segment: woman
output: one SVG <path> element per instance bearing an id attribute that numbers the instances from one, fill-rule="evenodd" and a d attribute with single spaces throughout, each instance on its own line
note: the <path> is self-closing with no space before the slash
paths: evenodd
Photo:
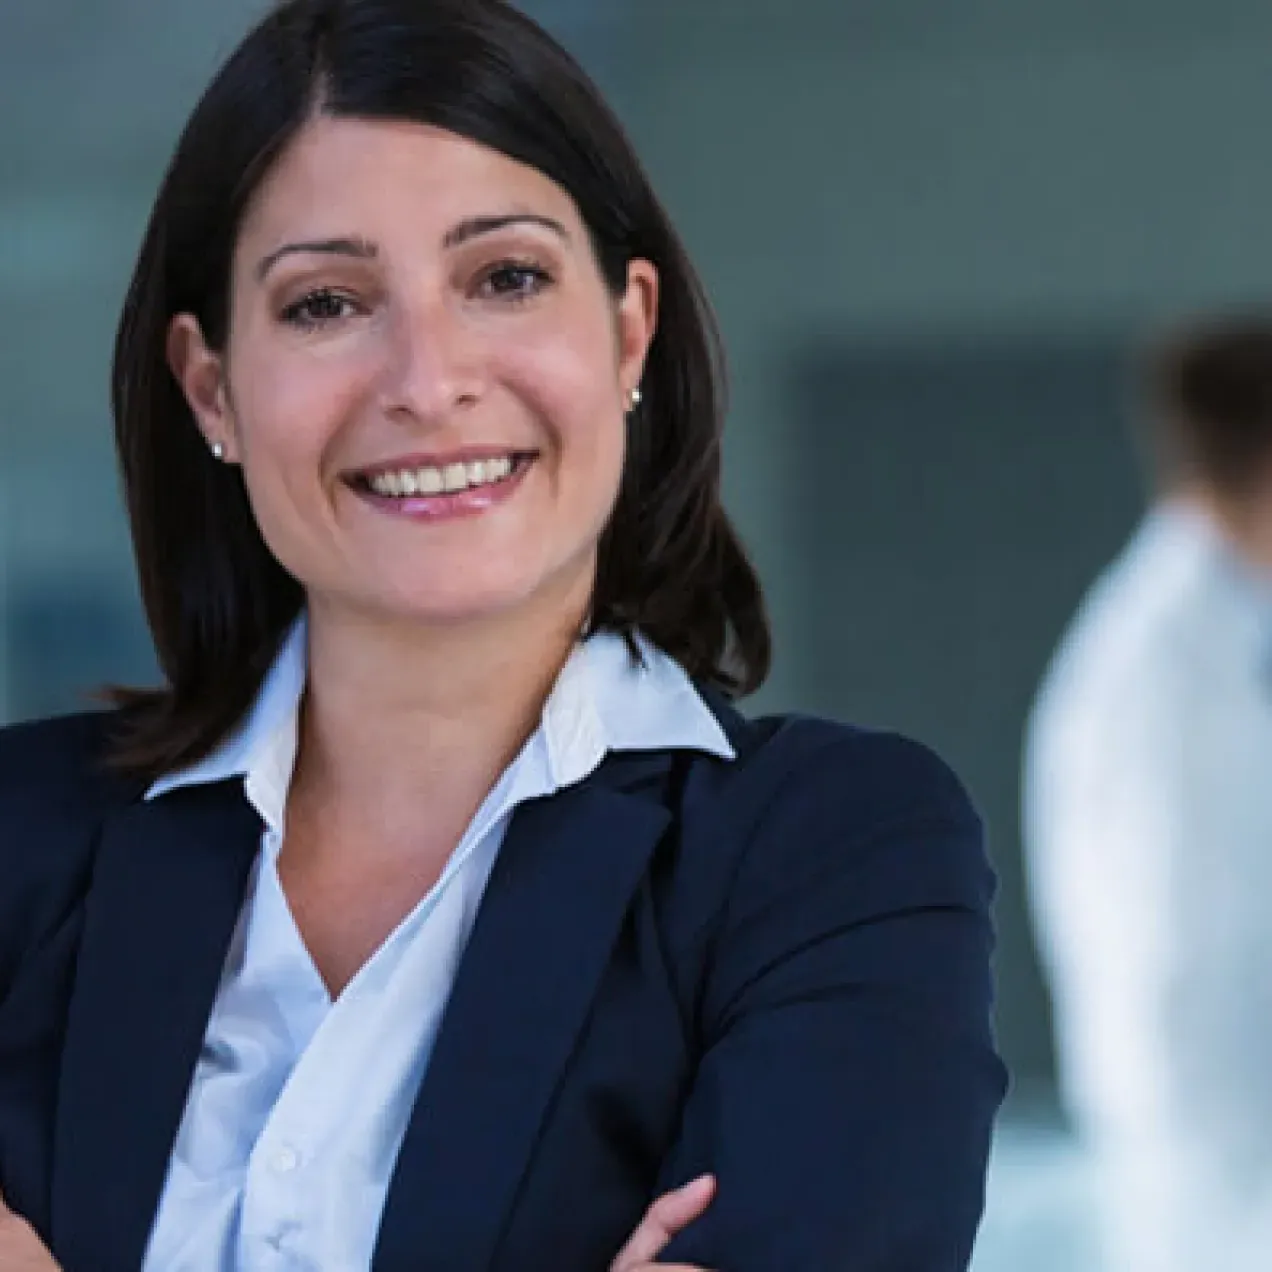
<path id="1" fill-rule="evenodd" d="M 770 648 L 759 587 L 719 502 L 720 387 L 714 329 L 691 267 L 618 126 L 579 69 L 544 33 L 499 0 L 289 0 L 247 37 L 194 111 L 160 193 L 122 317 L 113 382 L 117 439 L 144 599 L 166 686 L 120 694 L 116 711 L 8 729 L 0 748 L 0 1270 L 444 1269 L 577 1270 L 657 1266 L 939 1272 L 965 1267 L 979 1215 L 990 1126 L 1004 1086 L 989 1030 L 990 878 L 977 819 L 949 770 L 919 745 L 810 719 L 744 720 L 727 701 L 763 680 Z"/>

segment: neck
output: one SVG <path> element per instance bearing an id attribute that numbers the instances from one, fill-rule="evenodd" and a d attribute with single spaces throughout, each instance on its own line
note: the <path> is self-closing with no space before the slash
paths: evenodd
<path id="1" fill-rule="evenodd" d="M 586 602 L 563 606 L 531 605 L 514 615 L 464 624 L 428 625 L 351 612 L 311 599 L 309 610 L 309 678 L 301 720 L 294 790 L 321 790 L 323 804 L 359 810 L 376 819 L 416 818 L 422 801 L 436 800 L 476 806 L 533 733 L 558 673 L 577 641 Z"/>
<path id="2" fill-rule="evenodd" d="M 1272 575 L 1272 499 L 1266 491 L 1256 489 L 1247 494 L 1235 495 L 1196 484 L 1176 491 L 1167 501 L 1175 506 L 1188 508 L 1206 517 L 1226 540 L 1234 551 L 1251 567 L 1263 574 Z"/>

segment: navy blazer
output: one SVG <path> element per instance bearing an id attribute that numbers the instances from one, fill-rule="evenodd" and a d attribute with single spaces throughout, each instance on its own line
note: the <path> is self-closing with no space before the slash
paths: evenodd
<path id="1" fill-rule="evenodd" d="M 991 1124 L 1005 1087 L 990 1030 L 991 877 L 978 820 L 957 780 L 929 751 L 903 739 L 797 717 L 750 722 L 712 699 L 739 758 L 668 752 L 611 755 L 589 780 L 517 810 L 489 883 L 396 1164 L 373 1261 L 375 1272 L 604 1272 L 655 1194 L 710 1170 L 720 1187 L 709 1210 L 661 1256 L 730 1272 L 963 1272 L 980 1216 Z M 0 729 L 0 1190 L 70 1272 L 133 1272 L 139 1267 L 261 827 L 238 782 L 180 790 L 147 804 L 138 783 L 107 775 L 98 763 L 109 715 L 91 715 Z"/>

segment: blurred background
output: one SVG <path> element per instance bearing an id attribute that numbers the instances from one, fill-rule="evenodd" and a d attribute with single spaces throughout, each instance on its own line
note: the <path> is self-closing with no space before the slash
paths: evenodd
<path id="1" fill-rule="evenodd" d="M 622 114 L 705 276 L 729 344 L 735 393 L 727 450 L 729 499 L 769 587 L 778 639 L 777 668 L 756 709 L 806 709 L 913 732 L 936 746 L 967 779 L 988 819 L 1000 878 L 999 1030 L 1016 1082 L 1000 1136 L 977 1272 L 1090 1270 L 1090 1181 L 1055 1103 L 1048 1004 L 1024 906 L 1018 830 L 1020 739 L 1030 701 L 1055 641 L 1093 575 L 1117 552 L 1143 510 L 1144 494 L 1128 438 L 1128 358 L 1148 332 L 1178 316 L 1272 296 L 1272 164 L 1267 161 L 1266 121 L 1272 117 L 1272 7 L 1263 0 L 696 0 L 523 0 L 591 69 Z M 106 377 L 113 326 L 150 200 L 182 120 L 213 68 L 262 7 L 261 0 L 5 0 L 0 7 L 0 578 L 0 719 L 74 709 L 96 682 L 153 676 L 112 465 Z"/>

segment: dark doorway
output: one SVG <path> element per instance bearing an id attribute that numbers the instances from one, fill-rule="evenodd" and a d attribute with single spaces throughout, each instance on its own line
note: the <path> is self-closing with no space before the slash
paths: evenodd
<path id="1" fill-rule="evenodd" d="M 1052 1074 L 1048 1012 L 1023 900 L 1018 821 L 1020 738 L 1033 694 L 1054 644 L 1086 587 L 1121 545 L 1139 515 L 1143 495 L 1127 430 L 1128 339 L 961 338 L 882 348 L 825 348 L 800 358 L 794 382 L 801 481 L 794 515 L 803 595 L 797 663 L 802 702 L 844 718 L 912 733 L 937 748 L 966 779 L 989 823 L 993 855 L 1000 874 L 999 1024 L 1001 1040 L 1022 1095 L 1048 1089 Z"/>

